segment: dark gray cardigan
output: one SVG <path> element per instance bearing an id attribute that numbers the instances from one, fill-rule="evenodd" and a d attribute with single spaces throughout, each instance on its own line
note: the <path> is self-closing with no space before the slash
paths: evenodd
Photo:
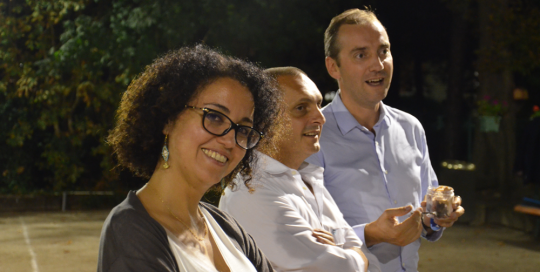
<path id="1" fill-rule="evenodd" d="M 161 271 L 180 272 L 176 260 L 170 248 L 165 229 L 149 215 L 134 191 L 130 191 L 125 200 L 113 209 L 104 223 L 101 235 L 97 272 L 150 271 Z M 201 202 L 200 207 L 208 211 L 230 238 L 236 240 L 244 253 L 258 271 L 265 272 L 274 271 L 270 263 L 256 245 L 253 239 L 239 224 L 234 218 L 210 204 Z"/>

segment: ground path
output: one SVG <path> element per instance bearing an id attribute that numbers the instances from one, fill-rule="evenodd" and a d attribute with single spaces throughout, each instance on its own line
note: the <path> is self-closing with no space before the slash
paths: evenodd
<path id="1" fill-rule="evenodd" d="M 39 272 L 96 271 L 99 237 L 102 224 L 109 211 L 90 211 L 92 212 L 40 213 L 0 214 L 0 272 Z M 464 225 L 458 225 L 447 230 L 441 240 L 435 243 L 423 241 L 420 252 L 419 271 L 434 271 L 441 272 L 470 271 L 477 272 L 510 271 L 514 272 L 525 271 L 536 272 L 540 271 L 540 242 L 532 240 L 531 236 L 520 231 L 494 226 L 472 227 Z"/>

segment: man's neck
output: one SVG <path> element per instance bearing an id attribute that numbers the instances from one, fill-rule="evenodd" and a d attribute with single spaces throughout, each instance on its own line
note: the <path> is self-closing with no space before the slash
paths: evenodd
<path id="1" fill-rule="evenodd" d="M 303 159 L 295 158 L 289 154 L 287 154 L 277 153 L 273 158 L 291 169 L 298 170 L 307 157 Z"/>
<path id="2" fill-rule="evenodd" d="M 298 159 L 295 160 L 292 156 L 288 156 L 287 154 L 283 154 L 279 153 L 273 158 L 275 159 L 283 164 L 288 167 L 295 170 L 299 170 L 300 167 L 307 157 L 302 159 L 301 161 Z M 312 194 L 314 194 L 313 186 L 304 180 L 303 179 L 304 184 L 308 187 Z"/>
<path id="3" fill-rule="evenodd" d="M 373 105 L 360 105 L 349 99 L 344 99 L 341 97 L 343 103 L 347 109 L 351 114 L 356 119 L 359 124 L 365 127 L 374 133 L 374 129 L 373 128 L 379 119 L 381 107 L 381 101 Z"/>

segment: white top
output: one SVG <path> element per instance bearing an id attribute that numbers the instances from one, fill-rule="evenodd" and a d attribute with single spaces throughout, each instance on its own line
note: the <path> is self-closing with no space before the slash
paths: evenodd
<path id="1" fill-rule="evenodd" d="M 237 180 L 238 188 L 233 192 L 228 187 L 221 198 L 219 208 L 233 215 L 253 238 L 277 271 L 364 271 L 364 261 L 358 254 L 349 248 L 356 247 L 361 248 L 370 262 L 369 271 L 379 271 L 377 258 L 370 253 L 344 219 L 336 204 L 328 192 L 323 186 L 323 168 L 305 162 L 298 171 L 291 169 L 279 162 L 259 152 L 255 152 L 259 159 L 257 167 L 254 173 L 252 184 L 255 190 L 251 194 L 241 181 Z M 334 234 L 335 243 L 340 246 L 332 246 L 319 243 L 312 235 L 313 229 L 323 229 Z M 314 194 L 307 188 L 302 179 L 312 186 Z"/>
<path id="2" fill-rule="evenodd" d="M 237 248 L 238 244 L 232 242 L 219 225 L 207 211 L 203 209 L 201 209 L 208 227 L 209 233 L 213 238 L 219 250 L 228 266 L 231 271 L 237 271 L 256 272 L 255 268 L 246 256 Z M 178 265 L 180 271 L 185 272 L 202 271 L 215 272 L 219 272 L 206 256 L 202 255 L 199 250 L 195 250 L 191 245 L 186 245 L 166 229 L 167 234 L 170 246 Z"/>

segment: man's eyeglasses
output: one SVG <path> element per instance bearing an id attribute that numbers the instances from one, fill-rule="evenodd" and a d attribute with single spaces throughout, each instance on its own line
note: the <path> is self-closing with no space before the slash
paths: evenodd
<path id="1" fill-rule="evenodd" d="M 202 124 L 206 131 L 213 135 L 218 136 L 223 136 L 227 134 L 231 129 L 235 129 L 235 139 L 237 144 L 244 149 L 248 150 L 254 148 L 259 142 L 263 136 L 263 133 L 260 132 L 251 127 L 236 124 L 228 117 L 224 114 L 218 111 L 212 109 L 206 108 L 200 108 L 192 106 L 185 105 L 186 108 L 198 109 L 203 111 Z"/>

